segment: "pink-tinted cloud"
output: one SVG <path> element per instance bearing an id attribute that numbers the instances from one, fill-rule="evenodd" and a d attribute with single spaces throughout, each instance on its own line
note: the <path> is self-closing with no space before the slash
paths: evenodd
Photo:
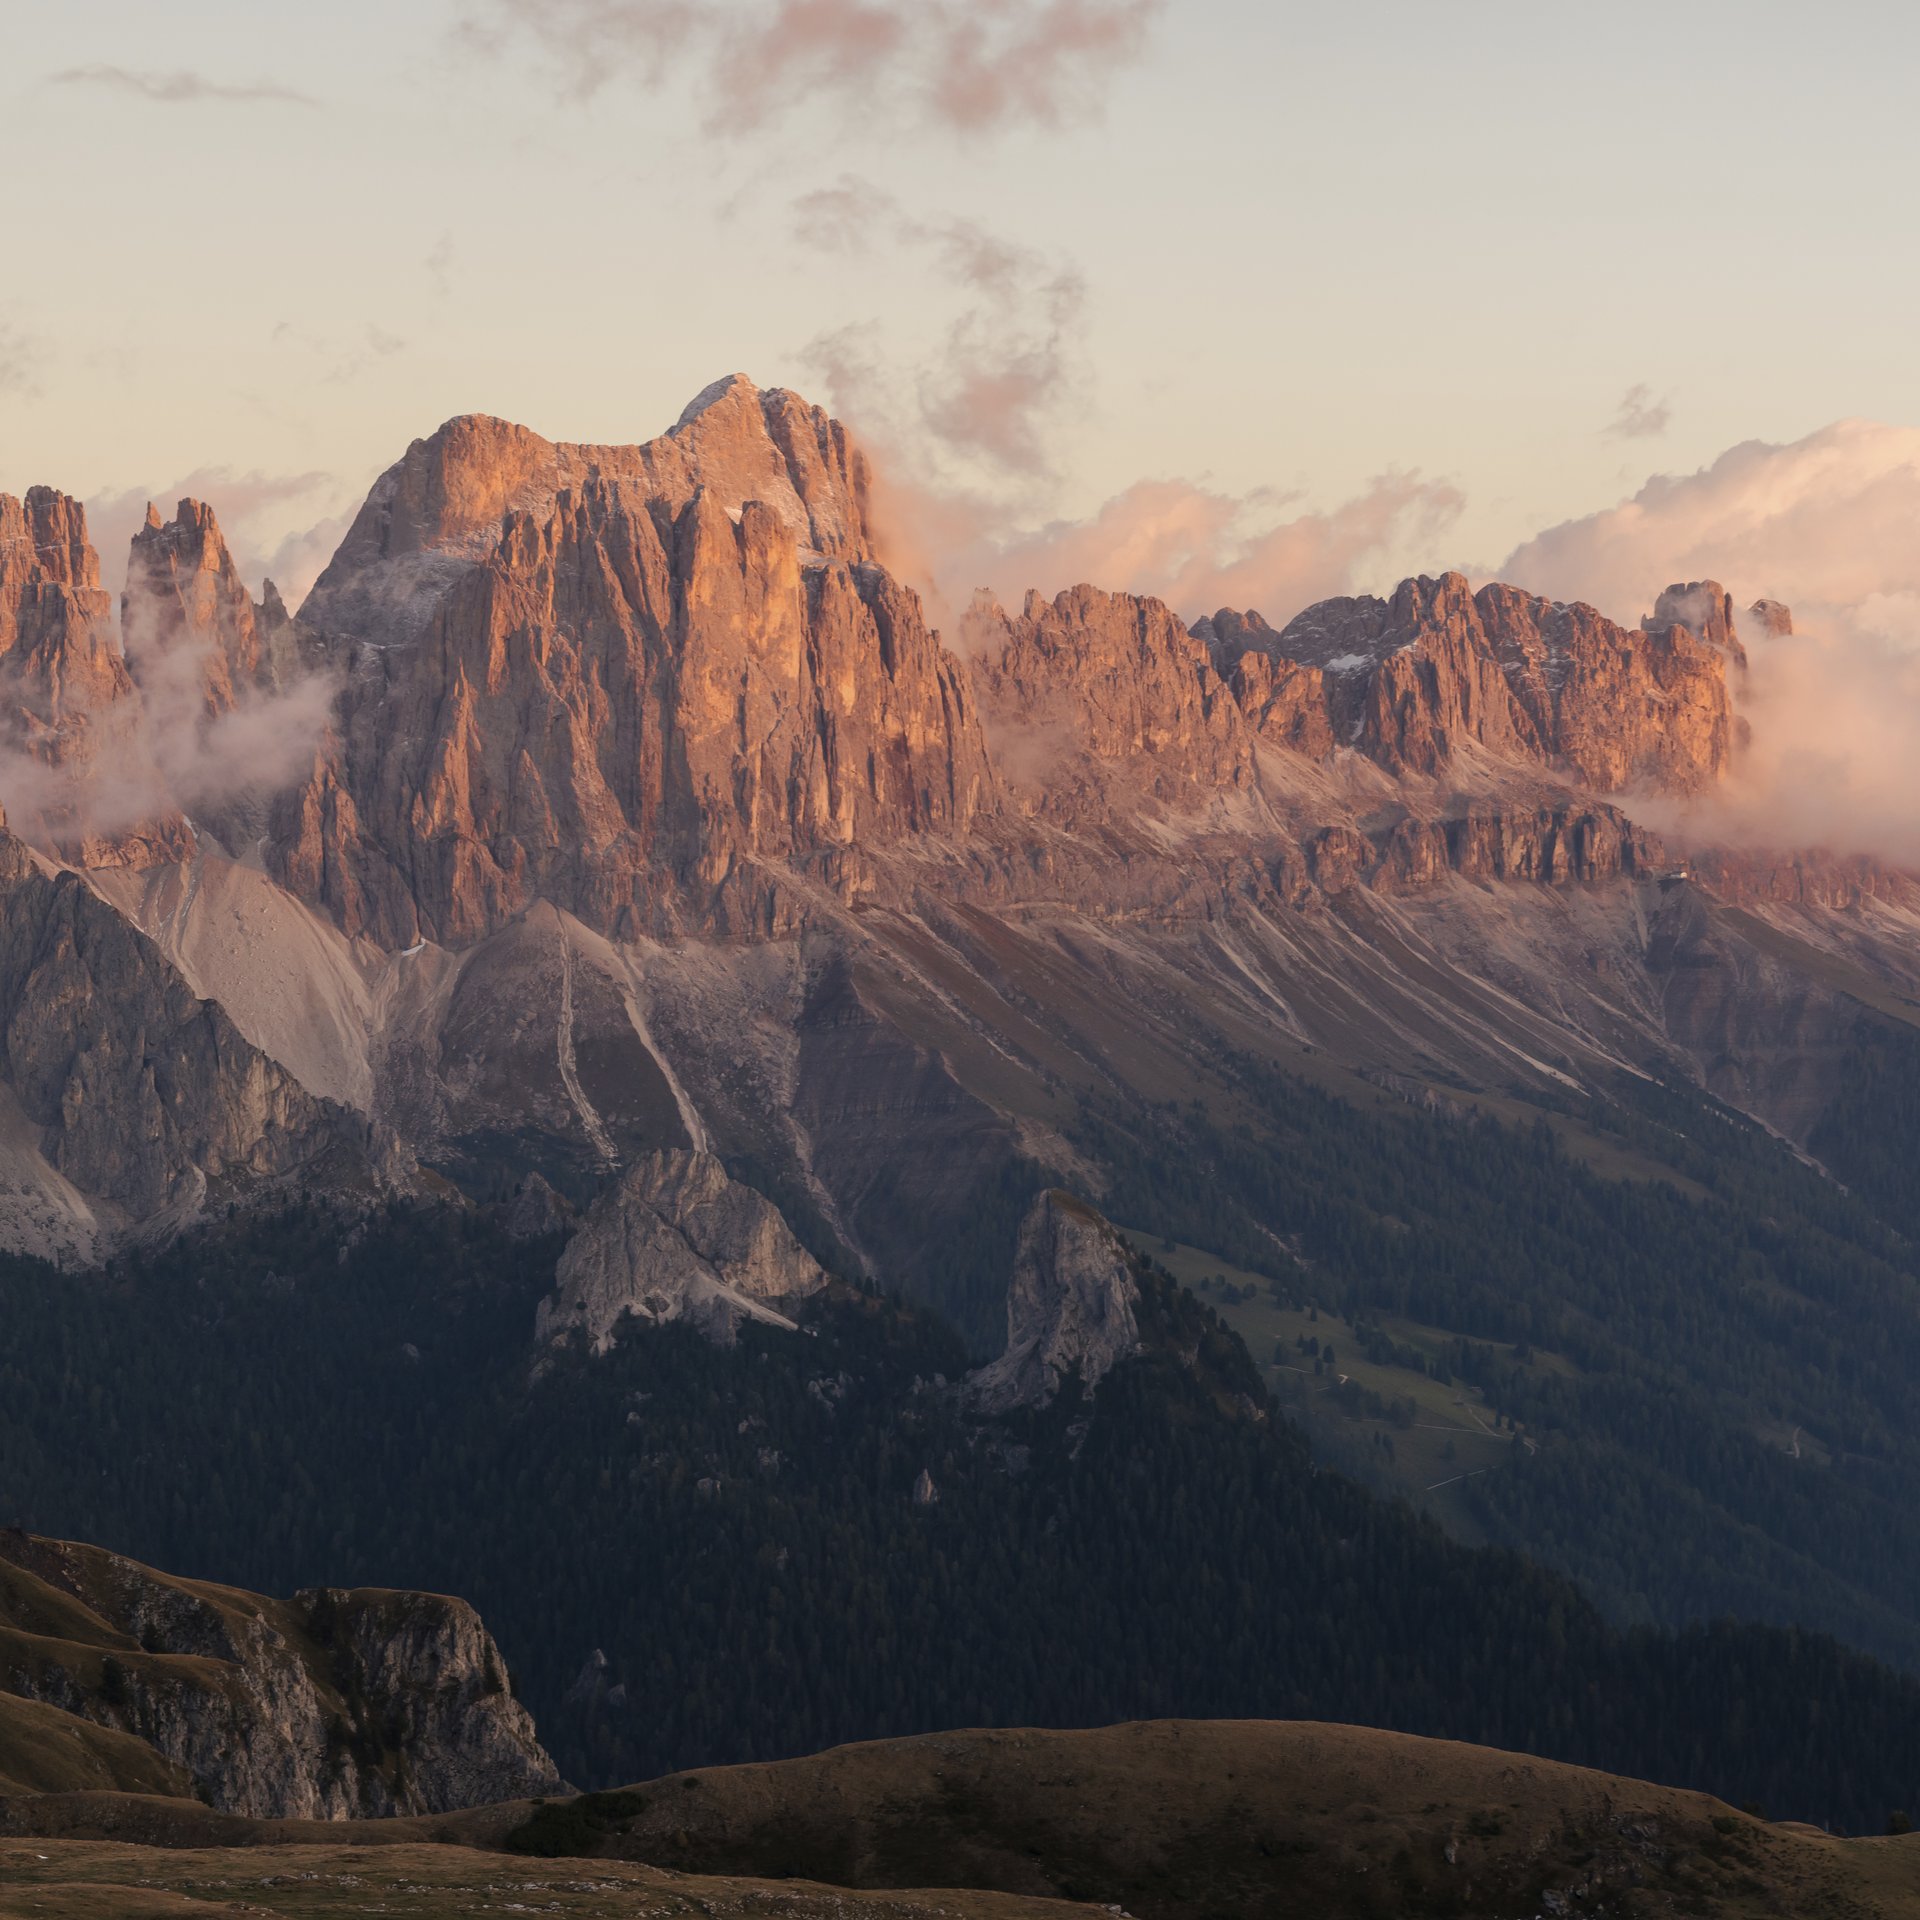
<path id="1" fill-rule="evenodd" d="M 939 274 L 965 301 L 946 329 L 937 350 L 905 363 L 888 357 L 876 329 L 854 325 L 817 337 L 804 351 L 829 405 L 919 485 L 952 488 L 1012 481 L 1029 485 L 1053 476 L 1061 421 L 1081 387 L 1087 290 L 1076 267 L 962 218 L 915 218 L 873 183 L 850 176 L 793 202 L 794 232 L 816 250 L 854 254 L 911 250 L 931 259 Z"/>
<path id="2" fill-rule="evenodd" d="M 1084 520 L 1061 520 L 1032 531 L 1011 531 L 985 506 L 901 490 L 882 496 L 882 528 L 920 572 L 938 606 L 949 613 L 982 586 L 1009 603 L 1034 586 L 1049 594 L 1082 582 L 1157 596 L 1189 620 L 1226 605 L 1257 608 L 1278 626 L 1306 605 L 1337 594 L 1388 588 L 1408 569 L 1426 563 L 1455 523 L 1465 501 L 1455 486 L 1412 474 L 1387 474 L 1353 498 L 1329 510 L 1288 511 L 1293 502 L 1268 494 L 1236 496 L 1178 480 L 1138 481 Z"/>
<path id="3" fill-rule="evenodd" d="M 723 135 L 750 132 L 811 99 L 831 100 L 858 112 L 860 125 L 930 123 L 960 134 L 980 134 L 1018 125 L 1056 127 L 1097 114 L 1112 75 L 1139 56 L 1163 0 L 760 0 L 742 7 L 715 0 L 469 0 L 456 30 L 463 44 L 484 54 L 506 54 L 516 43 L 531 42 L 545 55 L 567 92 L 585 99 L 622 76 L 652 87 L 692 84 L 707 100 L 709 130 Z"/>

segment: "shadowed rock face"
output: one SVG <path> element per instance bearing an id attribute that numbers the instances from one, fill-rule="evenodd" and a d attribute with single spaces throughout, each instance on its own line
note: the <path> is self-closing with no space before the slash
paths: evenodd
<path id="1" fill-rule="evenodd" d="M 12 1124 L 0 1131 L 17 1179 L 49 1170 L 60 1186 L 45 1185 L 46 1202 L 68 1217 L 6 1222 L 26 1249 L 84 1258 L 104 1222 L 193 1217 L 215 1184 L 250 1183 L 284 1173 L 352 1136 L 338 1110 L 308 1093 L 288 1071 L 246 1042 L 220 1006 L 199 997 L 146 939 L 75 876 L 46 874 L 19 840 L 0 830 L 0 1090 Z"/>
<path id="2" fill-rule="evenodd" d="M 216 1809 L 255 1816 L 343 1819 L 444 1811 L 554 1790 L 561 1784 L 525 1710 L 512 1696 L 498 1648 L 473 1609 L 463 1601 L 418 1593 L 313 1588 L 285 1601 L 168 1576 L 96 1548 L 0 1530 L 0 1690 L 142 1738 Z"/>
<path id="3" fill-rule="evenodd" d="M 836 425 L 791 397 L 733 381 L 711 390 L 664 439 L 634 449 L 557 446 L 498 421 L 458 420 L 412 450 L 379 484 L 302 614 L 317 654 L 347 673 L 336 745 L 282 812 L 271 864 L 292 889 L 387 944 L 471 942 L 545 896 L 604 932 L 778 933 L 793 922 L 780 869 L 805 871 L 848 898 L 858 894 L 861 850 L 924 832 L 965 833 L 991 782 L 964 672 L 926 629 L 917 599 L 871 562 L 864 464 Z"/>
<path id="4" fill-rule="evenodd" d="M 792 1234 L 777 1209 L 760 1194 L 731 1180 L 719 1160 L 703 1152 L 674 1150 L 647 1155 L 597 1201 L 557 1265 L 555 1293 L 539 1307 L 534 1337 L 540 1346 L 563 1342 L 578 1329 L 596 1354 L 612 1347 L 619 1321 L 629 1315 L 654 1324 L 686 1319 L 711 1338 L 729 1342 L 744 1317 L 792 1328 L 794 1323 L 768 1303 L 809 1295 L 826 1285 L 824 1273 Z"/>
<path id="5" fill-rule="evenodd" d="M 1007 1349 L 998 1359 L 968 1377 L 963 1396 L 984 1413 L 1004 1413 L 1021 1406 L 1045 1407 L 1072 1375 L 1089 1394 L 1115 1365 L 1139 1348 L 1135 1312 L 1139 1294 L 1124 1243 L 1094 1210 L 1062 1191 L 1040 1194 L 1023 1220 L 1007 1299 Z"/>

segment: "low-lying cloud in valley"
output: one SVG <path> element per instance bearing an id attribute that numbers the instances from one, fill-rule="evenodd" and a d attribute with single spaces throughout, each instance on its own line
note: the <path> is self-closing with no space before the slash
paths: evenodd
<path id="1" fill-rule="evenodd" d="M 1547 530 L 1518 547 L 1499 570 L 1500 576 L 1562 599 L 1581 599 L 1628 623 L 1645 611 L 1662 583 L 1710 577 L 1723 581 L 1743 608 L 1762 596 L 1792 607 L 1796 634 L 1773 639 L 1742 623 L 1753 661 L 1742 704 L 1754 730 L 1751 751 L 1725 794 L 1695 810 L 1687 824 L 1697 833 L 1776 847 L 1818 845 L 1920 866 L 1920 536 L 1920 430 L 1851 419 L 1789 444 L 1743 442 L 1694 475 L 1655 475 L 1629 501 Z"/>

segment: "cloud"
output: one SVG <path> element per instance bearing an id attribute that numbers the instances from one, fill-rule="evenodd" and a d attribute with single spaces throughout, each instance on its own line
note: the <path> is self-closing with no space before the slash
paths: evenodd
<path id="1" fill-rule="evenodd" d="M 1061 418 L 1083 383 L 1086 288 L 1078 268 L 962 218 L 921 219 L 908 214 L 892 197 L 865 180 L 846 175 L 836 185 L 800 196 L 791 207 L 795 233 L 814 250 L 849 253 L 920 251 L 965 301 L 934 351 L 904 365 L 888 360 L 875 329 L 855 325 L 823 334 L 803 348 L 803 357 L 822 382 L 830 407 L 923 484 L 1044 481 L 1052 477 Z"/>
<path id="2" fill-rule="evenodd" d="M 744 7 L 713 0 L 469 0 L 456 31 L 461 42 L 479 53 L 503 57 L 513 42 L 529 40 L 545 54 L 566 93 L 585 99 L 622 75 L 651 88 L 691 84 L 706 100 L 709 132 L 750 133 L 810 100 L 825 99 L 857 113 L 861 125 L 896 116 L 970 136 L 1016 126 L 1058 127 L 1097 115 L 1111 76 L 1140 55 L 1163 0 L 750 0 Z"/>
<path id="3" fill-rule="evenodd" d="M 1656 438 L 1664 434 L 1671 420 L 1672 408 L 1667 398 L 1656 399 L 1648 386 L 1636 383 L 1623 395 L 1614 420 L 1606 430 L 1609 437 L 1628 439 Z"/>
<path id="4" fill-rule="evenodd" d="M 1834 424 L 1789 445 L 1747 441 L 1691 475 L 1654 475 L 1630 498 L 1611 508 L 1547 529 L 1513 551 L 1500 576 L 1562 598 L 1582 598 L 1618 618 L 1633 619 L 1666 582 L 1710 576 L 1721 579 L 1746 601 L 1761 596 L 1782 599 L 1800 611 L 1854 609 L 1878 594 L 1920 590 L 1920 431 L 1853 419 Z"/>
<path id="5" fill-rule="evenodd" d="M 436 298 L 445 300 L 451 292 L 451 273 L 454 257 L 452 232 L 442 232 L 425 255 L 424 264 L 430 287 Z"/>
<path id="6" fill-rule="evenodd" d="M 1418 565 L 1431 565 L 1432 550 L 1458 520 L 1465 499 L 1453 484 L 1392 472 L 1376 479 L 1359 495 L 1331 509 L 1292 511 L 1298 501 L 1274 493 L 1230 494 L 1172 478 L 1137 482 L 1082 520 L 1060 520 L 1030 531 L 1011 530 L 979 506 L 897 491 L 881 497 L 883 532 L 907 555 L 947 618 L 979 586 L 1012 603 L 1033 586 L 1049 594 L 1081 582 L 1157 596 L 1189 620 L 1227 605 L 1257 608 L 1278 626 L 1307 605 L 1336 594 L 1385 589 Z"/>
<path id="7" fill-rule="evenodd" d="M 111 64 L 93 64 L 64 70 L 49 76 L 50 84 L 65 86 L 80 85 L 108 88 L 161 104 L 189 104 L 207 102 L 238 104 L 280 104 L 314 108 L 320 103 L 310 94 L 273 82 L 225 83 L 186 69 L 167 72 L 135 70 Z"/>
<path id="8" fill-rule="evenodd" d="M 327 384 L 345 384 L 380 362 L 406 350 L 409 341 L 372 322 L 366 323 L 358 333 L 344 337 L 317 334 L 291 320 L 281 320 L 270 330 L 270 344 L 303 351 L 322 365 L 315 377 Z"/>
<path id="9" fill-rule="evenodd" d="M 1727 586 L 1741 608 L 1764 596 L 1792 606 L 1797 633 L 1777 639 L 1743 626 L 1753 661 L 1742 702 L 1753 731 L 1752 749 L 1725 793 L 1691 818 L 1694 832 L 1768 846 L 1818 845 L 1920 865 L 1920 818 L 1913 773 L 1920 754 L 1920 430 L 1849 419 L 1789 444 L 1744 442 L 1693 475 L 1658 475 L 1617 506 L 1549 529 L 1515 549 L 1500 576 L 1561 599 L 1581 599 L 1629 622 L 1670 582 L 1714 577 Z"/>
<path id="10" fill-rule="evenodd" d="M 91 709 L 66 708 L 59 733 L 67 756 L 54 765 L 18 724 L 0 735 L 0 802 L 12 827 L 36 840 L 69 845 L 88 836 L 112 837 L 160 822 L 177 812 L 217 829 L 223 839 L 248 839 L 260 829 L 266 802 L 305 774 L 330 719 L 337 684 L 329 673 L 304 673 L 277 687 L 245 689 L 232 706 L 215 712 L 207 699 L 207 648 L 161 616 L 157 603 L 137 592 L 127 605 L 122 641 L 134 679 L 134 692 Z M 9 668 L 8 678 L 21 683 L 6 704 L 9 715 L 45 708 L 45 688 L 34 684 L 27 669 Z"/>

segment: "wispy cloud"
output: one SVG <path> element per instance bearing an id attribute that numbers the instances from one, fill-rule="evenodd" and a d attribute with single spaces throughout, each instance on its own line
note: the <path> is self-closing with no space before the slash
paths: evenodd
<path id="1" fill-rule="evenodd" d="M 344 338 L 316 334 L 288 319 L 275 324 L 269 336 L 272 345 L 304 351 L 323 364 L 316 377 L 328 384 L 344 384 L 376 364 L 406 350 L 408 341 L 373 322 L 366 323 L 357 334 Z"/>
<path id="2" fill-rule="evenodd" d="M 274 103 L 312 108 L 320 104 L 314 96 L 268 80 L 245 83 L 223 82 L 191 70 L 160 71 L 132 69 L 112 64 L 98 63 L 61 70 L 49 77 L 51 84 L 63 86 L 95 86 L 131 94 L 152 102 L 174 105 L 208 102 L 236 104 Z"/>
<path id="3" fill-rule="evenodd" d="M 1053 476 L 1057 423 L 1082 380 L 1086 288 L 1075 264 L 1005 238 L 968 219 L 914 217 L 873 183 L 849 175 L 792 203 L 794 230 L 802 242 L 819 250 L 853 254 L 911 249 L 924 254 L 965 302 L 934 352 L 905 367 L 888 361 L 872 328 L 847 327 L 816 337 L 804 355 L 824 383 L 831 405 L 869 435 L 902 448 L 917 445 L 937 461 L 954 460 L 986 479 L 1032 482 Z"/>
<path id="4" fill-rule="evenodd" d="M 585 99 L 619 77 L 653 87 L 692 82 L 707 97 L 709 130 L 724 134 L 753 131 L 807 100 L 824 97 L 858 107 L 862 126 L 898 107 L 912 120 L 971 135 L 1018 125 L 1056 127 L 1097 115 L 1112 74 L 1138 57 L 1164 0 L 751 0 L 745 7 L 714 0 L 467 0 L 456 31 L 461 41 L 481 54 L 503 55 L 512 41 L 529 40 L 545 54 L 564 92 Z"/>
<path id="5" fill-rule="evenodd" d="M 18 328 L 4 319 L 0 319 L 0 394 L 24 399 L 34 397 L 42 392 L 41 374 L 46 357 L 44 345 L 38 338 Z"/>
<path id="6" fill-rule="evenodd" d="M 441 299 L 447 298 L 451 290 L 451 276 L 454 259 L 453 235 L 449 231 L 440 233 L 424 258 L 424 265 L 430 287 L 435 297 Z"/>
<path id="7" fill-rule="evenodd" d="M 1669 400 L 1655 397 L 1648 385 L 1636 383 L 1623 395 L 1614 419 L 1605 431 L 1609 437 L 1625 439 L 1647 439 L 1662 436 L 1671 422 L 1672 410 Z"/>

